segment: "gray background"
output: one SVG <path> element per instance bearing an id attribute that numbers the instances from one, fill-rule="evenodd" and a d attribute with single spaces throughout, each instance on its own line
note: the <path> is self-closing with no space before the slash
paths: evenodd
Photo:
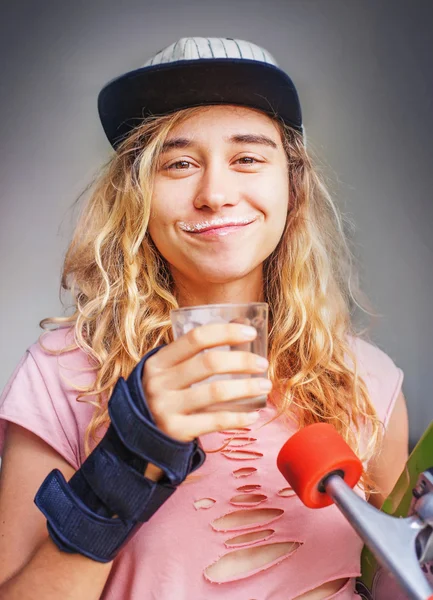
<path id="1" fill-rule="evenodd" d="M 325 171 L 332 181 L 331 188 L 356 226 L 354 237 L 361 262 L 364 288 L 381 316 L 370 336 L 405 372 L 404 388 L 409 408 L 412 445 L 433 417 L 431 390 L 433 320 L 431 313 L 433 262 L 431 182 L 433 126 L 432 105 L 433 1 L 275 0 L 243 0 L 138 2 L 41 0 L 37 2 L 4 2 L 0 21 L 1 159 L 0 267 L 1 271 L 1 341 L 0 388 L 4 386 L 19 358 L 39 334 L 38 321 L 44 317 L 60 314 L 59 287 L 61 264 L 74 222 L 73 201 L 111 151 L 97 118 L 96 99 L 99 89 L 111 78 L 142 63 L 165 46 L 184 36 L 233 37 L 250 40 L 268 49 L 293 78 L 299 90 L 310 145 L 325 164 Z"/>

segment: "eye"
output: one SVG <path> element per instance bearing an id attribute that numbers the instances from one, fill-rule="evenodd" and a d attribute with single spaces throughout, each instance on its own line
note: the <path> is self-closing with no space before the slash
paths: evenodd
<path id="1" fill-rule="evenodd" d="M 188 161 L 184 160 L 180 160 L 173 163 L 165 167 L 166 170 L 188 170 L 188 165 L 192 164 Z"/>
<path id="2" fill-rule="evenodd" d="M 253 165 L 253 164 L 261 162 L 255 158 L 250 156 L 245 156 L 234 161 L 244 165 Z"/>

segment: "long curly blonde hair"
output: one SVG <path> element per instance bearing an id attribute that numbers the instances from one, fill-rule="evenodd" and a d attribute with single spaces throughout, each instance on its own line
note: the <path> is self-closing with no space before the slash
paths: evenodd
<path id="1" fill-rule="evenodd" d="M 317 422 L 330 422 L 365 462 L 380 446 L 381 427 L 365 383 L 359 375 L 349 338 L 357 335 L 352 317 L 353 307 L 362 303 L 353 268 L 354 257 L 344 232 L 344 222 L 306 148 L 301 134 L 275 118 L 280 131 L 289 170 L 289 208 L 285 229 L 278 245 L 263 265 L 264 300 L 269 304 L 270 329 L 268 343 L 269 377 L 274 383 L 275 394 L 271 398 L 278 410 L 275 418 L 296 414 L 300 427 Z M 145 353 L 160 344 L 173 342 L 169 311 L 179 307 L 168 264 L 158 251 L 148 233 L 148 226 L 155 169 L 163 143 L 171 129 L 203 108 L 195 107 L 143 121 L 121 144 L 89 188 L 91 192 L 81 214 L 65 258 L 61 286 L 73 296 L 73 315 L 47 318 L 39 324 L 45 329 L 51 324 L 74 328 L 74 344 L 94 360 L 96 375 L 93 385 L 76 395 L 78 400 L 91 402 L 96 406 L 85 435 L 85 451 L 89 454 L 92 443 L 96 442 L 98 430 L 109 425 L 107 401 L 118 378 L 127 376 Z M 364 490 L 371 491 L 375 486 L 367 471 L 363 477 Z"/>

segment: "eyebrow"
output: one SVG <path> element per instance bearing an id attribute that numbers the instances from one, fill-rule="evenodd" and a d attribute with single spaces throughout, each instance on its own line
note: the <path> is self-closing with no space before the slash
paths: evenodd
<path id="1" fill-rule="evenodd" d="M 249 144 L 262 145 L 277 149 L 277 144 L 270 138 L 261 134 L 236 134 L 224 139 L 226 142 L 237 144 Z M 167 152 L 173 149 L 181 149 L 196 146 L 195 142 L 189 138 L 177 137 L 165 141 L 162 146 L 161 153 Z"/>

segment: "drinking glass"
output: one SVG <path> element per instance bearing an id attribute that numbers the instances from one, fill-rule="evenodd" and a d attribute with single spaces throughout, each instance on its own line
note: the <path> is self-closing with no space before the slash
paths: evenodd
<path id="1" fill-rule="evenodd" d="M 207 324 L 220 323 L 238 323 L 254 327 L 257 331 L 257 335 L 254 340 L 243 342 L 239 344 L 218 346 L 204 350 L 205 353 L 212 350 L 225 351 L 248 351 L 267 358 L 268 344 L 268 304 L 264 302 L 253 302 L 251 303 L 237 304 L 229 303 L 206 305 L 201 305 L 176 309 L 170 312 L 173 334 L 175 340 L 196 327 Z M 229 410 L 237 412 L 245 412 L 257 410 L 266 406 L 267 394 L 260 395 L 211 405 L 205 409 L 206 412 L 213 411 Z M 254 377 L 266 378 L 266 372 L 260 373 L 230 373 L 213 375 L 198 383 L 193 384 L 191 388 L 216 380 L 239 379 Z"/>

